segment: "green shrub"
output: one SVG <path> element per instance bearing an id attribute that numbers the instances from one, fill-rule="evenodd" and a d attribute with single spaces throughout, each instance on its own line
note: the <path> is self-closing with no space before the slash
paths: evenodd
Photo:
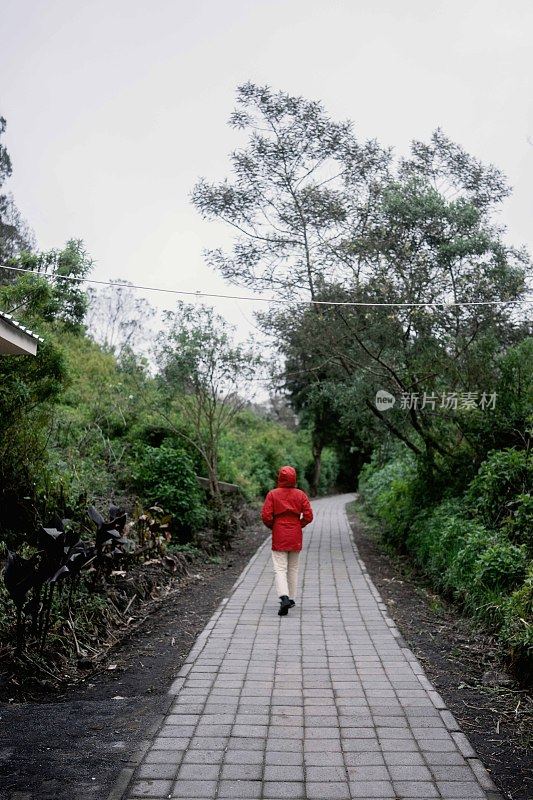
<path id="1" fill-rule="evenodd" d="M 467 489 L 466 498 L 454 497 L 424 509 L 419 492 L 427 478 L 411 459 L 396 456 L 383 465 L 378 454 L 363 469 L 358 487 L 366 509 L 384 523 L 383 540 L 401 549 L 406 549 L 413 561 L 431 580 L 435 588 L 454 598 L 473 616 L 489 625 L 499 636 L 514 658 L 527 672 L 533 657 L 533 564 L 528 565 L 528 544 L 531 549 L 531 496 L 523 490 L 528 479 L 530 465 L 527 454 L 512 449 L 501 453 L 493 453 Z"/>
<path id="2" fill-rule="evenodd" d="M 405 454 L 379 467 L 376 459 L 362 468 L 359 479 L 358 490 L 365 504 L 366 510 L 373 516 L 385 523 L 384 538 L 395 546 L 402 546 L 409 526 L 414 514 L 414 504 L 417 472 L 414 460 L 409 454 Z"/>
<path id="3" fill-rule="evenodd" d="M 512 542 L 525 545 L 530 556 L 533 557 L 533 496 L 529 493 L 525 494 L 518 494 L 509 505 L 509 513 L 502 523 L 501 529 Z"/>
<path id="4" fill-rule="evenodd" d="M 519 657 L 524 656 L 533 660 L 533 564 L 530 564 L 524 584 L 503 601 L 500 607 L 501 621 L 500 636 L 505 643 L 510 645 L 514 652 Z"/>
<path id="5" fill-rule="evenodd" d="M 475 563 L 474 579 L 476 584 L 488 590 L 502 594 L 517 587 L 525 578 L 527 564 L 525 548 L 516 546 L 506 541 L 495 541 L 490 545 L 480 552 Z"/>
<path id="6" fill-rule="evenodd" d="M 455 551 L 446 569 L 443 579 L 443 584 L 447 590 L 451 592 L 456 598 L 467 605 L 472 596 L 476 571 L 476 566 L 480 556 L 494 541 L 494 535 L 483 526 L 476 522 L 463 517 L 459 524 L 461 528 L 461 536 L 460 545 Z M 479 591 L 473 600 L 474 607 L 478 601 Z"/>
<path id="7" fill-rule="evenodd" d="M 533 455 L 528 451 L 509 448 L 504 450 L 491 452 L 470 484 L 465 496 L 466 504 L 471 513 L 489 527 L 497 527 L 505 524 L 517 541 L 524 542 L 533 535 L 533 504 L 529 493 L 533 482 Z"/>
<path id="8" fill-rule="evenodd" d="M 184 450 L 169 442 L 164 442 L 159 448 L 146 447 L 138 453 L 138 464 L 134 477 L 136 489 L 145 503 L 158 505 L 173 516 L 176 524 L 187 531 L 193 532 L 199 529 L 206 519 L 206 510 L 203 500 L 203 495 L 196 479 L 194 465 L 191 458 Z"/>
<path id="9" fill-rule="evenodd" d="M 289 430 L 282 425 L 260 417 L 248 411 L 243 411 L 234 419 L 232 427 L 225 432 L 222 440 L 220 452 L 220 477 L 225 480 L 237 483 L 243 490 L 248 499 L 262 497 L 275 486 L 277 473 L 281 465 L 289 464 L 295 467 L 298 475 L 298 486 L 306 491 L 309 490 L 306 474 L 311 454 L 310 434 L 307 430 L 301 429 L 295 431 Z M 326 448 L 323 452 L 321 478 L 319 488 L 320 493 L 326 493 L 333 488 L 337 475 L 337 461 L 334 453 Z"/>
<path id="10" fill-rule="evenodd" d="M 465 543 L 479 537 L 482 533 L 477 526 L 465 519 L 459 500 L 445 501 L 445 502 L 433 509 L 423 512 L 416 517 L 410 529 L 406 542 L 407 549 L 416 563 L 432 576 L 439 588 L 450 589 L 454 588 L 455 581 L 449 571 L 458 563 L 458 555 L 465 547 Z"/>

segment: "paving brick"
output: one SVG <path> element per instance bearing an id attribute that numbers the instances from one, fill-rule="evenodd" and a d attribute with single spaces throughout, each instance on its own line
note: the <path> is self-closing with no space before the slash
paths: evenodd
<path id="1" fill-rule="evenodd" d="M 306 765 L 306 777 L 307 781 L 321 783 L 330 781 L 335 782 L 344 782 L 346 779 L 346 770 L 343 764 L 335 766 L 329 765 L 324 765 L 316 766 Z"/>
<path id="2" fill-rule="evenodd" d="M 248 780 L 222 780 L 219 782 L 217 798 L 231 798 L 231 800 L 237 800 L 241 798 L 248 800 L 254 800 L 261 797 L 262 789 L 262 782 L 259 780 L 254 781 Z"/>
<path id="3" fill-rule="evenodd" d="M 304 779 L 304 771 L 302 766 L 298 765 L 274 765 L 270 764 L 265 766 L 264 771 L 264 781 L 286 781 L 291 782 L 296 781 L 301 783 Z"/>
<path id="4" fill-rule="evenodd" d="M 196 749 L 209 750 L 224 749 L 226 746 L 228 741 L 228 737 L 199 737 L 195 736 L 190 740 L 189 749 Z"/>
<path id="5" fill-rule="evenodd" d="M 183 763 L 179 770 L 177 777 L 178 780 L 218 780 L 220 769 L 220 764 L 213 764 Z"/>
<path id="6" fill-rule="evenodd" d="M 389 781 L 389 773 L 386 766 L 360 765 L 347 767 L 347 771 L 350 781 Z"/>
<path id="7" fill-rule="evenodd" d="M 224 757 L 224 750 L 221 749 L 217 750 L 213 750 L 191 749 L 184 754 L 183 761 L 184 764 L 200 764 L 204 765 L 216 764 L 220 764 Z"/>
<path id="8" fill-rule="evenodd" d="M 439 794 L 433 782 L 427 781 L 415 781 L 417 780 L 400 781 L 394 780 L 393 785 L 395 792 L 402 798 L 423 798 L 423 800 L 427 800 L 429 798 L 438 798 Z"/>
<path id="9" fill-rule="evenodd" d="M 414 781 L 432 781 L 432 775 L 427 767 L 420 765 L 415 766 L 411 765 L 394 765 L 389 763 L 389 770 L 391 778 L 395 781 L 403 781 L 407 780 Z"/>
<path id="10" fill-rule="evenodd" d="M 253 764 L 240 762 L 242 763 L 225 763 L 222 769 L 220 778 L 227 780 L 247 780 L 260 781 L 263 777 L 263 766 L 262 762 Z"/>
<path id="11" fill-rule="evenodd" d="M 467 782 L 475 779 L 470 766 L 464 764 L 452 765 L 431 765 L 431 771 L 435 779 L 443 781 L 458 781 Z"/>
<path id="12" fill-rule="evenodd" d="M 291 800 L 303 800 L 306 796 L 304 783 L 291 782 L 289 783 L 284 781 L 272 782 L 263 782 L 263 797 L 266 800 L 283 800 L 287 798 Z"/>
<path id="13" fill-rule="evenodd" d="M 347 782 L 313 782 L 307 781 L 306 786 L 306 793 L 308 800 L 350 800 L 350 789 Z"/>
<path id="14" fill-rule="evenodd" d="M 383 799 L 396 798 L 397 796 L 390 781 L 352 781 L 349 783 L 350 797 L 354 799 L 368 800 L 376 798 Z"/>
<path id="15" fill-rule="evenodd" d="M 297 752 L 301 753 L 303 750 L 303 739 L 276 739 L 266 738 L 266 747 L 267 751 L 270 750 L 280 751 L 282 749 L 287 752 Z"/>
<path id="16" fill-rule="evenodd" d="M 160 763 L 174 764 L 177 766 L 180 762 L 186 750 L 177 750 L 173 751 L 167 750 L 156 750 L 152 748 L 146 755 L 144 761 L 145 764 L 162 764 Z"/>
<path id="17" fill-rule="evenodd" d="M 214 780 L 178 780 L 175 784 L 172 791 L 172 797 L 179 798 L 187 798 L 187 800 L 194 798 L 198 798 L 202 800 L 210 800 L 216 796 L 217 782 Z"/>
<path id="18" fill-rule="evenodd" d="M 382 752 L 344 752 L 343 756 L 346 767 L 367 766 L 381 766 L 385 764 L 384 758 Z"/>
<path id="19" fill-rule="evenodd" d="M 170 738 L 191 738 L 195 731 L 195 725 L 180 725 L 168 724 L 168 717 L 166 723 L 161 729 L 159 737 Z"/>
<path id="20" fill-rule="evenodd" d="M 190 740 L 189 738 L 174 738 L 159 736 L 153 741 L 152 749 L 158 750 L 180 751 L 188 748 Z"/>
<path id="21" fill-rule="evenodd" d="M 493 791 L 496 792 L 497 788 L 485 767 L 479 759 L 470 758 L 468 761 L 468 765 L 472 770 L 475 777 L 483 789 L 487 790 L 487 792 Z M 450 778 L 446 776 L 445 780 L 450 780 Z"/>
<path id="22" fill-rule="evenodd" d="M 233 750 L 262 750 L 265 748 L 266 738 L 248 738 L 233 736 L 231 736 L 228 741 L 228 751 Z"/>
<path id="23" fill-rule="evenodd" d="M 306 766 L 344 766 L 344 755 L 341 751 L 336 752 L 310 751 L 306 749 L 303 756 L 304 761 Z"/>
<path id="24" fill-rule="evenodd" d="M 147 779 L 151 780 L 155 779 L 162 780 L 173 780 L 176 776 L 179 766 L 177 763 L 145 763 L 140 766 L 138 772 L 137 777 L 140 779 Z"/>
<path id="25" fill-rule="evenodd" d="M 469 782 L 451 781 L 437 781 L 437 786 L 443 798 L 454 800 L 467 800 L 481 798 L 485 798 L 485 793 L 478 783 L 473 781 Z"/>
<path id="26" fill-rule="evenodd" d="M 264 759 L 264 754 L 262 750 L 234 750 L 228 749 L 225 754 L 224 761 L 225 764 L 236 765 L 255 765 L 262 764 Z"/>
<path id="27" fill-rule="evenodd" d="M 259 550 L 227 601 L 220 606 L 196 641 L 171 689 L 173 704 L 126 793 L 125 800 L 144 797 L 193 799 L 292 800 L 388 800 L 397 797 L 416 800 L 494 800 L 494 784 L 424 671 L 399 634 L 386 606 L 353 547 L 342 496 L 315 501 L 316 520 L 306 533 L 297 605 L 285 619 L 278 618 L 268 542 Z"/>
<path id="28" fill-rule="evenodd" d="M 134 783 L 131 789 L 132 795 L 137 797 L 156 798 L 161 798 L 167 796 L 170 792 L 172 784 L 170 780 L 142 780 Z"/>

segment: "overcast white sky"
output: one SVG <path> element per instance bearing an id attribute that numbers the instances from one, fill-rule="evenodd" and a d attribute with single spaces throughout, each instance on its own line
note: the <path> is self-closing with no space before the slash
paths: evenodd
<path id="1" fill-rule="evenodd" d="M 412 138 L 426 139 L 437 126 L 479 158 L 494 163 L 506 173 L 515 190 L 501 214 L 513 243 L 533 247 L 532 204 L 533 144 L 533 2 L 527 0 L 139 0 L 0 0 L 1 33 L 0 64 L 0 112 L 8 121 L 6 141 L 15 169 L 10 185 L 20 209 L 34 229 L 41 249 L 61 246 L 69 237 L 82 238 L 96 263 L 94 277 L 119 278 L 181 289 L 228 291 L 221 279 L 203 264 L 202 249 L 229 241 L 225 229 L 201 220 L 188 199 L 197 177 L 220 178 L 227 172 L 227 156 L 238 140 L 226 122 L 233 107 L 235 86 L 249 80 L 322 101 L 332 117 L 353 119 L 360 138 L 373 137 L 403 153 Z M 220 301 L 216 309 L 247 332 L 255 304 Z M 172 300 L 150 297 L 160 305 L 172 306 Z"/>

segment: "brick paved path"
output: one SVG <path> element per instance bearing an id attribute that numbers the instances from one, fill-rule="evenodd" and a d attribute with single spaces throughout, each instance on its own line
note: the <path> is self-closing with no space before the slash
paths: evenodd
<path id="1" fill-rule="evenodd" d="M 351 496 L 339 496 L 314 502 L 315 522 L 305 531 L 296 608 L 283 618 L 278 617 L 268 541 L 258 552 L 237 583 L 229 600 L 218 610 L 196 642 L 171 691 L 176 697 L 124 796 L 128 798 L 277 799 L 347 800 L 351 798 L 442 798 L 460 800 L 500 797 L 469 743 L 400 636 L 355 550 L 344 509 Z"/>

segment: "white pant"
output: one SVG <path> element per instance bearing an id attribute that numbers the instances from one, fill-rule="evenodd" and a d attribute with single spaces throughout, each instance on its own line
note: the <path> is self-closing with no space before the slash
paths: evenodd
<path id="1" fill-rule="evenodd" d="M 298 569 L 299 551 L 280 551 L 272 550 L 272 559 L 274 568 L 276 588 L 278 596 L 286 595 L 292 599 L 295 599 L 298 574 Z"/>

